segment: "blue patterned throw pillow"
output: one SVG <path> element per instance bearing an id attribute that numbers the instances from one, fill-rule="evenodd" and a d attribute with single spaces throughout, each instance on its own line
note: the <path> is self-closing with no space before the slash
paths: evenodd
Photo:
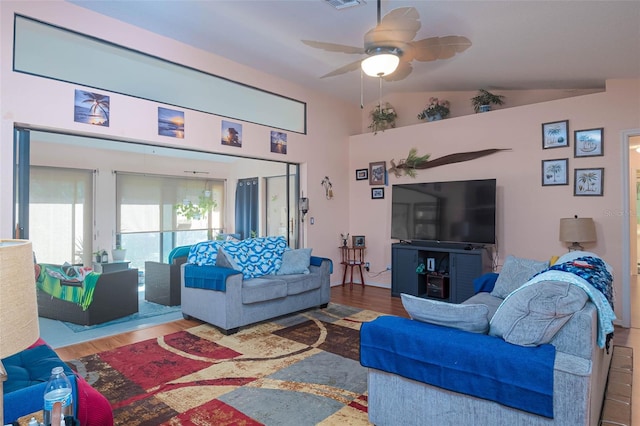
<path id="1" fill-rule="evenodd" d="M 222 246 L 223 241 L 215 241 L 206 241 L 195 244 L 191 247 L 187 260 L 189 264 L 195 264 L 200 266 L 205 265 L 215 265 L 219 248 Z"/>
<path id="2" fill-rule="evenodd" d="M 279 269 L 282 264 L 282 257 L 287 245 L 286 240 L 281 237 L 264 237 L 248 239 L 240 241 L 230 241 L 224 242 L 224 252 L 233 265 L 237 265 L 237 269 L 243 273 L 244 278 L 253 278 L 274 273 Z"/>

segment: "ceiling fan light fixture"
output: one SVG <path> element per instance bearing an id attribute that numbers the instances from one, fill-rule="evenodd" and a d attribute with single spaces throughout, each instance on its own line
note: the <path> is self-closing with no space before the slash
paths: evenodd
<path id="1" fill-rule="evenodd" d="M 365 74 L 374 77 L 383 77 L 392 73 L 396 70 L 399 64 L 401 52 L 396 48 L 381 48 L 379 47 L 367 52 L 370 56 L 365 59 L 361 62 L 361 67 Z"/>

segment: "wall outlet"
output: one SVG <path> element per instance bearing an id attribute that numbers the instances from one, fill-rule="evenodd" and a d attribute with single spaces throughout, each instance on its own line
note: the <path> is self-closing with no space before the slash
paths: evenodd
<path id="1" fill-rule="evenodd" d="M 386 268 L 387 271 L 391 271 L 392 269 L 392 265 L 390 264 L 388 264 Z"/>
<path id="2" fill-rule="evenodd" d="M 370 270 L 370 262 L 366 262 L 365 265 L 365 269 L 368 273 Z"/>

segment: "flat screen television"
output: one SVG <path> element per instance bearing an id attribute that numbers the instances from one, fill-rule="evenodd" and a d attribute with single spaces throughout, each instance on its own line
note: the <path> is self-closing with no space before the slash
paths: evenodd
<path id="1" fill-rule="evenodd" d="M 476 180 L 398 184 L 392 185 L 392 223 L 391 238 L 407 241 L 441 242 L 485 245 L 496 243 L 496 179 Z"/>

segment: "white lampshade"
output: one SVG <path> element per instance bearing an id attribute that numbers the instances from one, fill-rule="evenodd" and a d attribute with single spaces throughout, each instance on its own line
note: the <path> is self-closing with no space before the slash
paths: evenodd
<path id="1" fill-rule="evenodd" d="M 368 75 L 374 77 L 382 77 L 393 73 L 398 67 L 400 59 L 397 54 L 387 53 L 383 52 L 370 56 L 362 61 L 361 64 L 362 70 Z"/>
<path id="2" fill-rule="evenodd" d="M 31 242 L 24 240 L 0 240 L 0 360 L 17 353 L 31 346 L 39 337 L 39 329 L 33 253 Z M 0 361 L 0 424 L 4 424 L 3 415 L 3 382 L 7 378 L 6 373 Z"/>
<path id="3" fill-rule="evenodd" d="M 0 359 L 10 356 L 25 349 L 34 343 L 39 337 L 39 330 L 33 252 L 31 242 L 26 240 L 0 240 Z"/>
<path id="4" fill-rule="evenodd" d="M 594 242 L 597 240 L 596 235 L 595 225 L 592 218 L 578 218 L 577 216 L 573 218 L 564 218 L 560 219 L 559 239 L 565 242 L 572 243 L 568 250 L 581 250 L 582 246 L 578 243 L 589 242 Z"/>

